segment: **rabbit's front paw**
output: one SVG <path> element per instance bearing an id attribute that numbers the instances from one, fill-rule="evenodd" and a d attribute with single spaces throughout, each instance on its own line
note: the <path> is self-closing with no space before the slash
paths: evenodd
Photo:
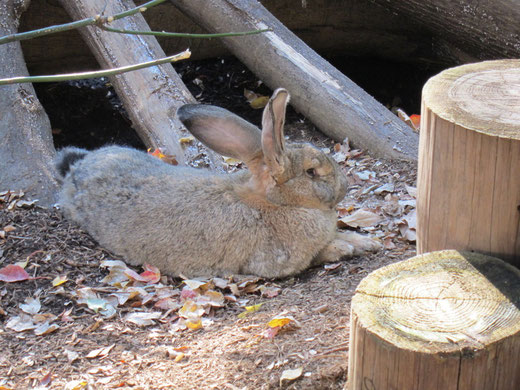
<path id="1" fill-rule="evenodd" d="M 346 231 L 348 232 L 342 232 L 337 234 L 338 238 L 336 240 L 340 239 L 350 244 L 353 248 L 353 255 L 360 255 L 367 252 L 376 252 L 382 249 L 382 245 L 379 241 L 367 235 L 363 235 L 355 232 Z"/>
<path id="2" fill-rule="evenodd" d="M 334 262 L 344 257 L 352 257 L 354 253 L 354 247 L 348 242 L 342 239 L 337 238 L 332 241 L 324 248 L 323 248 L 313 260 L 313 264 L 320 264 Z"/>

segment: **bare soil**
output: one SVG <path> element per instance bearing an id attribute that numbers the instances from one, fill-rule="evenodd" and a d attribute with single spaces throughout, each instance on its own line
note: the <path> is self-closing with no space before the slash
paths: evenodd
<path id="1" fill-rule="evenodd" d="M 275 297 L 262 296 L 260 288 L 235 294 L 227 289 L 217 290 L 234 297 L 221 307 L 211 309 L 205 317 L 213 322 L 195 330 L 177 330 L 175 324 L 178 318 L 175 312 L 162 311 L 164 315 L 149 326 L 139 326 L 124 320 L 128 313 L 154 310 L 151 304 L 132 301 L 118 307 L 116 315 L 108 318 L 79 303 L 75 294 L 78 289 L 89 287 L 102 291 L 109 286 L 100 282 L 109 272 L 100 266 L 100 261 L 118 258 L 102 248 L 86 233 L 62 218 L 58 210 L 35 207 L 7 209 L 8 204 L 0 202 L 0 231 L 7 232 L 0 240 L 0 267 L 29 260 L 25 269 L 32 276 L 41 278 L 11 283 L 0 282 L 0 382 L 0 388 L 17 389 L 41 388 L 140 389 L 343 389 L 347 376 L 350 302 L 358 284 L 369 272 L 389 264 L 415 255 L 415 244 L 402 236 L 397 223 L 414 207 L 397 205 L 399 200 L 413 203 L 406 186 L 414 186 L 416 173 L 413 164 L 379 161 L 360 151 L 348 154 L 343 164 L 349 176 L 351 189 L 342 205 L 345 209 L 370 209 L 383 218 L 375 227 L 362 230 L 379 237 L 386 247 L 378 253 L 341 261 L 334 265 L 311 269 L 297 276 L 280 280 L 258 280 L 255 285 L 280 288 Z M 53 332 L 39 336 L 30 331 L 16 331 L 6 326 L 11 319 L 21 313 L 20 305 L 29 297 L 38 297 L 41 303 L 40 313 L 53 314 L 59 327 Z M 216 94 L 225 95 L 231 102 L 216 103 L 231 109 L 237 100 L 242 100 L 235 112 L 252 112 L 249 120 L 259 122 L 260 112 L 249 109 L 240 92 L 244 85 L 251 87 L 251 75 L 237 77 L 245 72 L 233 70 L 234 77 L 223 75 L 221 83 L 235 86 L 232 93 L 216 89 Z M 332 150 L 333 143 L 315 131 L 312 125 L 297 113 L 290 110 L 288 132 L 290 140 L 307 140 Z M 265 337 L 268 321 L 280 314 L 293 317 L 297 323 L 283 328 L 272 338 Z M 202 80 L 205 90 L 213 88 L 208 81 L 211 72 L 191 67 L 181 72 Z M 298 379 L 281 381 L 282 372 L 300 367 L 304 369 Z M 180 289 L 183 284 L 181 279 L 163 276 L 160 283 Z M 259 310 L 241 318 L 244 307 L 264 303 Z M 68 281 L 60 286 L 52 286 L 53 278 L 67 275 Z M 379 192 L 375 189 L 388 182 L 395 186 L 390 192 Z M 197 85 L 200 99 L 205 101 L 202 89 Z M 97 355 L 91 352 L 107 347 Z M 62 135 L 65 130 L 61 128 L 56 132 Z"/>

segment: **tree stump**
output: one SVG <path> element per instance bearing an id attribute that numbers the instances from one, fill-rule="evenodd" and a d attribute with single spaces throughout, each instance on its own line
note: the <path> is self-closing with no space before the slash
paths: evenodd
<path id="1" fill-rule="evenodd" d="M 347 389 L 410 390 L 520 390 L 520 271 L 499 259 L 475 253 L 450 250 L 429 253 L 381 268 L 368 276 L 358 286 L 352 302 L 350 350 Z"/>
<path id="2" fill-rule="evenodd" d="M 472 250 L 498 257 L 520 267 L 520 60 L 498 60 L 466 65 L 446 70 L 428 81 L 423 90 L 418 179 L 417 222 L 418 253 L 447 249 Z"/>

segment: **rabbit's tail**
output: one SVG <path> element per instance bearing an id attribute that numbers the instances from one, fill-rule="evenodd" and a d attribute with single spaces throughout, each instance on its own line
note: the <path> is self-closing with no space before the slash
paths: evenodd
<path id="1" fill-rule="evenodd" d="M 54 163 L 58 171 L 63 179 L 69 171 L 71 166 L 81 159 L 85 157 L 88 151 L 84 149 L 73 147 L 67 147 L 58 151 L 58 152 L 55 158 Z"/>

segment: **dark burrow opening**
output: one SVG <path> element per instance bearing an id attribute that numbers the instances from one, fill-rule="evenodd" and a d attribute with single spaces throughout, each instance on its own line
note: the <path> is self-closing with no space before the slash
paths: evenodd
<path id="1" fill-rule="evenodd" d="M 106 144 L 116 144 L 132 146 L 141 149 L 146 148 L 132 127 L 131 121 L 107 78 L 101 78 L 48 84 L 35 84 L 37 95 L 50 119 L 56 148 L 72 145 L 89 149 L 94 149 Z M 266 86 L 239 61 L 233 57 L 175 63 L 175 68 L 192 94 L 201 102 L 221 106 L 260 126 L 262 110 L 252 110 L 244 96 L 244 88 L 263 95 L 270 95 L 271 90 Z M 395 62 L 376 58 L 364 58 L 336 57 L 327 59 L 341 71 L 389 109 L 399 107 L 409 114 L 420 114 L 420 100 L 422 87 L 428 78 L 438 73 L 442 68 L 419 64 Z M 287 114 L 287 122 L 303 120 L 302 116 L 289 107 Z"/>

